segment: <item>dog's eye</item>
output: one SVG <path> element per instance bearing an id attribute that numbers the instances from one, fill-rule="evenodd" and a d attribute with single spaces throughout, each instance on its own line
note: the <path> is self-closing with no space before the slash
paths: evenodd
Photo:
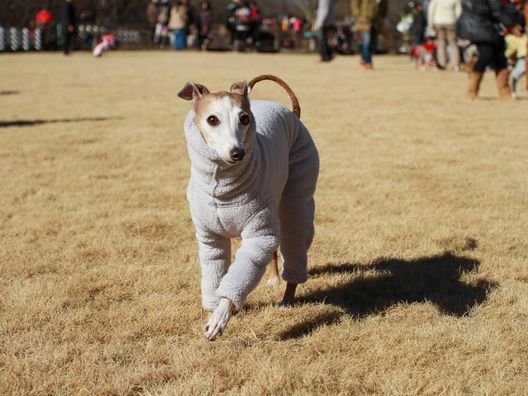
<path id="1" fill-rule="evenodd" d="M 242 115 L 241 113 L 239 120 L 240 118 L 240 123 L 243 125 L 248 125 L 250 122 L 250 118 L 248 114 L 244 113 Z"/>
<path id="2" fill-rule="evenodd" d="M 216 116 L 212 115 L 207 118 L 207 123 L 211 126 L 216 126 L 220 124 L 220 120 Z"/>

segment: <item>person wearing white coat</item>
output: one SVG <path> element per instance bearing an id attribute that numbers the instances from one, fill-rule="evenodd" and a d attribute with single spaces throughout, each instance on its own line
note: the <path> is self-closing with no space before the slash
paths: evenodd
<path id="1" fill-rule="evenodd" d="M 445 68 L 447 64 L 446 55 L 446 38 L 448 43 L 450 54 L 450 61 L 453 68 L 458 71 L 460 59 L 456 38 L 456 23 L 462 12 L 462 8 L 460 0 L 431 0 L 428 7 L 428 24 L 434 28 L 437 34 L 437 51 L 438 63 L 441 68 Z"/>

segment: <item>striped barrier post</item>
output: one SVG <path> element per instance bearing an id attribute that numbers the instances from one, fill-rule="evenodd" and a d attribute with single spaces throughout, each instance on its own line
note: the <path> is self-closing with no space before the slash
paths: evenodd
<path id="1" fill-rule="evenodd" d="M 5 45 L 5 29 L 2 27 L 0 27 L 0 52 L 2 52 L 6 50 Z"/>
<path id="2" fill-rule="evenodd" d="M 22 47 L 24 51 L 29 51 L 31 48 L 30 37 L 30 33 L 28 28 L 23 28 L 21 33 L 22 35 Z"/>
<path id="3" fill-rule="evenodd" d="M 34 42 L 34 46 L 35 50 L 40 51 L 42 50 L 42 29 L 40 28 L 36 28 L 34 32 L 35 34 Z"/>
<path id="4" fill-rule="evenodd" d="M 18 50 L 20 46 L 20 42 L 19 33 L 17 29 L 13 27 L 9 29 L 9 36 L 10 48 L 13 52 Z"/>

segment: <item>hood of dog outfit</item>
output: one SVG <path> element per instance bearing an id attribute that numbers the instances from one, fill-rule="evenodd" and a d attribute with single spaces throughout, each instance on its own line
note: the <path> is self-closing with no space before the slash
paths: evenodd
<path id="1" fill-rule="evenodd" d="M 188 147 L 188 152 L 191 162 L 191 177 L 195 190 L 213 198 L 219 205 L 246 201 L 251 198 L 247 192 L 254 192 L 258 183 L 259 169 L 259 155 L 255 149 L 256 137 L 255 122 L 251 123 L 244 143 L 246 153 L 243 160 L 234 164 L 230 164 L 221 159 L 217 153 L 207 145 L 195 121 L 195 114 L 191 110 L 186 119 L 184 128 Z"/>

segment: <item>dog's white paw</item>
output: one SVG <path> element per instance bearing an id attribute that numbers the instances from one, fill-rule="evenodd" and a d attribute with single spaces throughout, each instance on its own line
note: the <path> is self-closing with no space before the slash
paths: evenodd
<path id="1" fill-rule="evenodd" d="M 226 298 L 222 298 L 217 306 L 213 312 L 204 329 L 204 337 L 210 341 L 214 341 L 218 336 L 222 335 L 222 334 L 230 319 L 234 308 L 232 302 Z"/>

